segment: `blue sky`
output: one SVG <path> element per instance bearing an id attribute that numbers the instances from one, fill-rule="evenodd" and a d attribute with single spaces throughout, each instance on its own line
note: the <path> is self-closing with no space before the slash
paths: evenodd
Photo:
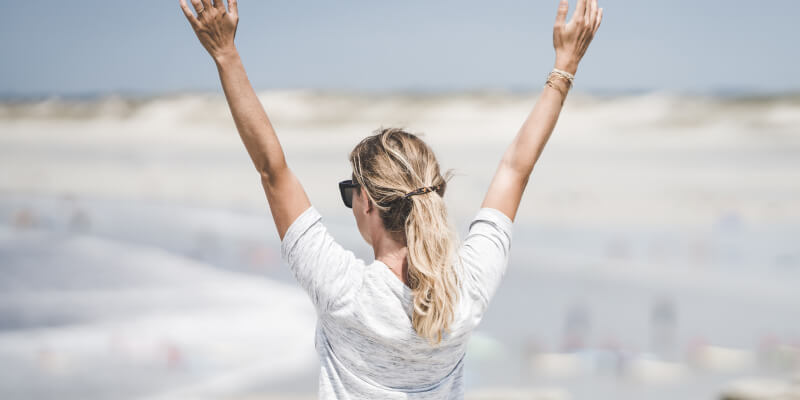
<path id="1" fill-rule="evenodd" d="M 553 63 L 551 32 L 558 0 L 436 1 L 415 0 L 396 2 L 372 0 L 304 1 L 241 0 L 237 43 L 252 81 L 257 88 L 311 88 L 358 91 L 428 90 L 538 89 Z M 797 20 L 800 15 L 800 1 L 780 0 L 768 2 L 703 0 L 644 1 L 602 0 L 605 20 L 577 75 L 576 87 L 592 91 L 658 90 L 702 92 L 721 90 L 769 92 L 800 91 Z M 178 6 L 178 0 L 148 0 L 136 2 L 86 0 L 82 1 L 4 1 L 0 18 L 0 95 L 64 95 L 119 92 L 152 93 L 219 90 L 215 67 L 194 36 Z"/>

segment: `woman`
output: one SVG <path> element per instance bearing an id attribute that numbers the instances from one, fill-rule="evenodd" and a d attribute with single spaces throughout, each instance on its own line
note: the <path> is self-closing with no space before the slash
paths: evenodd
<path id="1" fill-rule="evenodd" d="M 553 130 L 578 64 L 599 26 L 603 15 L 595 0 L 579 0 L 572 19 L 567 23 L 568 1 L 560 0 L 554 31 L 555 66 L 538 101 L 502 159 L 479 211 L 471 222 L 468 235 L 459 247 L 454 241 L 443 200 L 449 174 L 442 175 L 433 152 L 419 137 L 397 129 L 383 129 L 361 141 L 350 154 L 352 178 L 338 184 L 344 204 L 352 209 L 361 235 L 374 249 L 375 261 L 368 264 L 343 248 L 328 233 L 317 210 L 312 207 L 301 184 L 289 168 L 276 135 L 246 75 L 234 43 L 238 19 L 237 0 L 228 0 L 227 6 L 218 0 L 191 0 L 197 16 L 184 1 L 180 0 L 182 9 L 201 42 L 216 63 L 225 95 L 240 135 L 260 176 L 281 241 L 281 252 L 296 278 L 309 294 L 318 312 L 316 347 L 321 363 L 319 390 L 320 398 L 407 399 L 455 399 L 463 397 L 463 362 L 469 334 L 478 325 L 506 269 L 510 246 L 512 224 L 532 169 Z"/>

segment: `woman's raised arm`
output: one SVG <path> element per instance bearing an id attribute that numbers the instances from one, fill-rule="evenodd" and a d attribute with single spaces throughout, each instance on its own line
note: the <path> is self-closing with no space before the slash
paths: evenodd
<path id="1" fill-rule="evenodd" d="M 578 65 L 599 27 L 602 19 L 602 9 L 598 9 L 597 0 L 578 0 L 577 6 L 571 20 L 567 23 L 568 4 L 567 0 L 561 0 L 559 6 L 553 34 L 556 55 L 555 68 L 539 99 L 515 138 L 505 153 L 486 194 L 482 206 L 500 210 L 513 221 L 532 170 L 555 126 Z"/>
<path id="2" fill-rule="evenodd" d="M 180 0 L 181 8 L 201 43 L 216 63 L 224 92 L 239 134 L 260 176 L 279 236 L 283 240 L 286 232 L 293 221 L 310 206 L 310 202 L 300 182 L 288 167 L 279 141 L 267 115 L 249 81 L 234 42 L 239 16 L 236 0 L 227 0 L 227 8 L 222 0 L 191 0 L 197 15 L 196 17 L 185 0 Z"/>

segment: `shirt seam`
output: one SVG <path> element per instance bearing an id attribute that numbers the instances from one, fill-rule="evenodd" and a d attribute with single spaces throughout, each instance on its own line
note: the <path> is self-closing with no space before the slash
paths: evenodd
<path id="1" fill-rule="evenodd" d="M 281 241 L 281 245 L 282 255 L 288 260 L 289 255 L 294 249 L 298 241 L 314 224 L 322 218 L 320 214 L 316 210 L 312 204 L 298 216 L 290 225 L 284 235 L 284 240 Z"/>

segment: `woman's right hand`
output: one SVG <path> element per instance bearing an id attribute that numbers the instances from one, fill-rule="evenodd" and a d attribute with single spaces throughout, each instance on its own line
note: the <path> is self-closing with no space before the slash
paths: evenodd
<path id="1" fill-rule="evenodd" d="M 218 62 L 224 57 L 236 52 L 234 41 L 238 24 L 238 6 L 236 0 L 227 0 L 228 8 L 224 5 L 222 0 L 207 0 L 190 0 L 198 16 L 194 15 L 185 0 L 180 0 L 180 6 L 199 40 L 214 60 Z"/>
<path id="2" fill-rule="evenodd" d="M 597 0 L 578 0 L 577 7 L 570 21 L 566 21 L 569 6 L 567 0 L 560 0 L 556 21 L 554 27 L 553 40 L 556 53 L 556 60 L 555 67 L 573 74 L 577 71 L 578 65 L 599 27 L 603 16 L 603 9 L 598 8 Z"/>

